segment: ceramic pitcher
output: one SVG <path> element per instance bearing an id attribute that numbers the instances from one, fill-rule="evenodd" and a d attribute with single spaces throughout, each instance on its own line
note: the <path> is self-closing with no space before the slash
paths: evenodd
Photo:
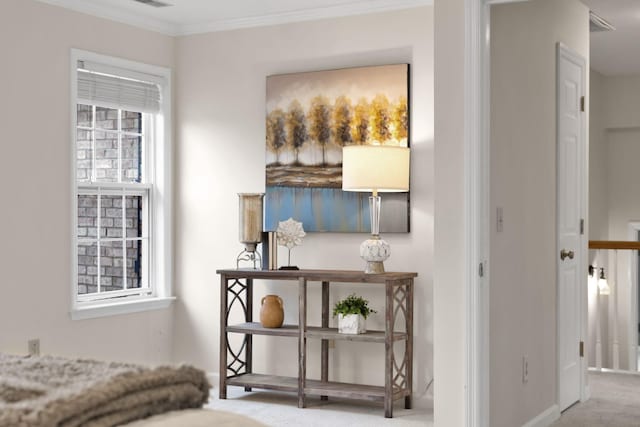
<path id="1" fill-rule="evenodd" d="M 278 328 L 282 326 L 284 317 L 283 301 L 278 295 L 266 295 L 261 299 L 260 321 L 263 327 L 270 328 Z"/>

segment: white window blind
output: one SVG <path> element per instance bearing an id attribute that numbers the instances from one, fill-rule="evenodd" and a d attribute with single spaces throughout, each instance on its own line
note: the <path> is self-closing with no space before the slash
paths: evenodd
<path id="1" fill-rule="evenodd" d="M 83 61 L 79 61 L 77 72 L 77 94 L 78 102 L 90 105 L 150 113 L 159 113 L 162 103 L 159 77 L 140 73 L 123 73 L 118 70 L 111 75 L 109 67 Z"/>

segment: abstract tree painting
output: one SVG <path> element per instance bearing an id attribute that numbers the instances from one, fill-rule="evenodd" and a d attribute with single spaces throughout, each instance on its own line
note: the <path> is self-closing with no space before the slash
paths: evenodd
<path id="1" fill-rule="evenodd" d="M 268 76 L 267 81 L 265 230 L 275 230 L 279 222 L 291 218 L 301 221 L 306 231 L 345 232 L 370 232 L 368 193 L 342 192 L 342 147 L 349 145 L 378 145 L 409 146 L 410 129 L 409 92 L 409 64 L 399 64 Z M 385 193 L 382 198 L 381 232 L 409 232 L 409 193 Z"/>

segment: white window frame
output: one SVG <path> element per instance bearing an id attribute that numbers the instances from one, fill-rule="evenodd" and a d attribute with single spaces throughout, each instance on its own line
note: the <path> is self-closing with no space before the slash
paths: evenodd
<path id="1" fill-rule="evenodd" d="M 76 320 L 166 308 L 175 299 L 172 295 L 173 255 L 172 242 L 172 126 L 171 69 L 140 63 L 77 49 L 71 49 L 70 62 L 71 84 L 71 101 L 70 105 L 71 117 L 71 231 L 71 265 L 72 277 L 70 289 L 71 297 L 71 318 Z M 162 99 L 161 111 L 155 115 L 152 128 L 145 133 L 154 135 L 146 141 L 147 176 L 152 184 L 149 193 L 149 226 L 148 282 L 152 292 L 147 295 L 133 295 L 118 299 L 114 293 L 112 298 L 87 298 L 78 296 L 78 276 L 77 197 L 81 190 L 76 175 L 77 103 L 77 61 L 91 61 L 116 70 L 125 70 L 133 75 L 140 73 L 159 77 Z M 100 188 L 123 188 L 123 184 L 111 183 L 100 183 Z"/>

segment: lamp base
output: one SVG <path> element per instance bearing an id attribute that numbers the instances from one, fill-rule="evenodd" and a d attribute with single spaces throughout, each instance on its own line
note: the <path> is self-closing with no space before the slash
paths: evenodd
<path id="1" fill-rule="evenodd" d="M 248 268 L 252 269 L 257 270 L 262 268 L 262 260 L 259 252 L 256 251 L 254 246 L 254 250 L 246 249 L 241 252 L 238 256 L 236 262 L 236 266 L 239 270 L 241 267 L 241 263 L 250 263 Z"/>
<path id="2" fill-rule="evenodd" d="M 390 257 L 390 245 L 384 240 L 379 237 L 379 235 L 374 235 L 369 239 L 365 240 L 360 246 L 360 257 L 367 262 L 365 269 L 365 273 L 370 274 L 377 274 L 385 272 L 383 262 Z"/>
<path id="3" fill-rule="evenodd" d="M 384 273 L 385 271 L 383 262 L 377 261 L 368 261 L 366 264 L 364 272 L 367 274 L 377 274 Z"/>

